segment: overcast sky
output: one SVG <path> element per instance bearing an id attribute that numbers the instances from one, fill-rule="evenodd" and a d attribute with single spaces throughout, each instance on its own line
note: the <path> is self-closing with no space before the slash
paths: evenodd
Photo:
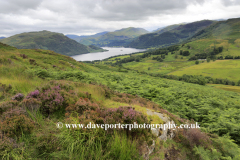
<path id="1" fill-rule="evenodd" d="M 144 28 L 151 31 L 164 26 L 186 22 L 191 22 L 206 19 L 224 19 L 240 17 L 240 0 L 0 0 L 0 36 L 9 36 L 25 32 L 38 31 L 45 30 L 67 34 L 87 35 L 105 31 L 112 31 L 123 28 L 131 27 Z"/>

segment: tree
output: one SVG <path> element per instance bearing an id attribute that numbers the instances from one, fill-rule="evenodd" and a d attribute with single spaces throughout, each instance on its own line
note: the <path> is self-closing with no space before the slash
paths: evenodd
<path id="1" fill-rule="evenodd" d="M 196 61 L 195 62 L 196 65 L 200 63 L 199 62 L 198 60 Z"/>
<path id="2" fill-rule="evenodd" d="M 209 63 L 211 59 L 208 57 L 207 60 L 208 64 Z"/>
<path id="3" fill-rule="evenodd" d="M 180 49 L 180 55 L 184 54 L 183 53 L 182 49 L 181 51 Z"/>
<path id="4" fill-rule="evenodd" d="M 240 79 L 237 83 L 238 86 L 240 86 Z"/>
<path id="5" fill-rule="evenodd" d="M 183 51 L 182 54 L 184 56 L 189 56 L 190 54 L 190 52 L 188 51 Z"/>

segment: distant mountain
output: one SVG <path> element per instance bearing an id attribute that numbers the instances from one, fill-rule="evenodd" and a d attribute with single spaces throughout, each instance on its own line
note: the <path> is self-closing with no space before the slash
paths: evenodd
<path id="1" fill-rule="evenodd" d="M 15 47 L 19 49 L 42 49 L 51 50 L 61 54 L 70 56 L 75 55 L 83 54 L 85 53 L 94 52 L 94 49 L 92 48 L 79 43 L 67 37 L 60 33 L 51 32 L 47 31 L 41 31 L 39 32 L 31 32 L 19 34 L 6 38 L 0 40 L 1 42 Z"/>
<path id="2" fill-rule="evenodd" d="M 140 36 L 134 40 L 130 43 L 126 45 L 126 47 L 141 48 L 160 47 L 167 46 L 181 42 L 189 38 L 195 34 L 199 31 L 205 28 L 213 23 L 215 21 L 207 20 L 201 20 L 203 21 L 199 21 L 191 23 L 179 25 L 173 25 L 154 32 L 154 33 L 145 34 Z"/>
<path id="3" fill-rule="evenodd" d="M 229 19 L 224 21 L 220 21 L 216 22 L 204 29 L 200 31 L 190 38 L 189 41 L 193 41 L 194 40 L 210 38 L 219 39 L 225 39 L 229 41 L 231 43 L 233 43 L 235 40 L 240 38 L 240 18 L 236 18 L 232 19 Z"/>
<path id="4" fill-rule="evenodd" d="M 81 36 L 76 35 L 68 34 L 66 35 L 64 35 L 71 39 L 77 38 Z M 83 36 L 86 37 L 88 36 Z"/>
<path id="5" fill-rule="evenodd" d="M 155 32 L 164 28 L 166 27 L 160 27 L 160 28 L 153 30 L 150 32 Z"/>
<path id="6" fill-rule="evenodd" d="M 0 39 L 3 39 L 7 37 L 5 37 L 0 37 Z"/>
<path id="7" fill-rule="evenodd" d="M 93 37 L 88 37 L 80 39 L 79 42 L 83 44 L 88 45 L 92 44 L 98 46 L 121 46 L 125 45 L 133 40 L 133 38 L 135 38 L 143 34 L 149 33 L 148 32 L 148 31 L 144 29 L 140 28 L 136 28 L 130 27 L 129 28 L 125 28 L 118 30 L 117 30 L 113 32 L 108 32 L 99 36 Z M 76 38 L 75 40 L 77 40 Z"/>
<path id="8" fill-rule="evenodd" d="M 215 21 L 226 21 L 228 19 L 215 19 Z"/>
<path id="9" fill-rule="evenodd" d="M 94 38 L 100 37 L 100 36 L 105 34 L 109 32 L 102 32 L 92 35 L 87 35 L 79 36 L 73 35 L 69 37 L 69 38 L 73 39 L 78 42 L 79 42 L 83 39 Z M 90 45 L 90 43 L 86 43 L 85 45 Z"/>
<path id="10" fill-rule="evenodd" d="M 172 25 L 166 27 L 160 28 L 154 31 L 153 32 L 153 33 L 157 33 L 160 34 L 164 32 L 172 30 L 180 26 L 181 25 L 183 25 L 183 22 L 182 24 L 178 24 Z"/>

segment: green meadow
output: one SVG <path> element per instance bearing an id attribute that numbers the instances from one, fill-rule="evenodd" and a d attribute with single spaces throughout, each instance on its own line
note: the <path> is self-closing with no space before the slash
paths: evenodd
<path id="1" fill-rule="evenodd" d="M 240 74 L 237 73 L 240 73 L 240 60 L 215 60 L 217 61 L 212 61 L 208 63 L 206 61 L 197 65 L 194 65 L 189 67 L 183 68 L 173 72 L 169 73 L 170 74 L 174 75 L 181 76 L 185 74 L 190 75 L 201 75 L 210 77 L 215 78 L 219 78 L 223 79 L 226 78 L 230 80 L 232 80 L 236 82 L 239 80 L 240 80 Z"/>

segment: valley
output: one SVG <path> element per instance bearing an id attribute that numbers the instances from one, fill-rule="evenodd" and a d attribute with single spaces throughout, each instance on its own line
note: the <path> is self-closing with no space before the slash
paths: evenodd
<path id="1" fill-rule="evenodd" d="M 183 160 L 240 159 L 240 73 L 240 36 L 240 17 L 221 21 L 206 20 L 172 25 L 150 32 L 144 29 L 131 27 L 107 32 L 101 32 L 88 36 L 80 36 L 72 34 L 64 34 L 47 31 L 21 33 L 0 40 L 0 159 L 145 159 L 179 159 Z M 175 130 L 169 129 L 165 130 L 161 129 L 152 130 L 144 128 L 132 129 L 126 128 L 105 130 L 101 128 L 88 129 L 84 128 L 66 128 L 67 124 L 90 124 L 96 124 L 157 124 L 165 125 L 170 122 L 179 126 L 183 124 L 200 124 L 200 129 L 179 128 Z M 63 124 L 62 128 L 58 124 Z"/>

